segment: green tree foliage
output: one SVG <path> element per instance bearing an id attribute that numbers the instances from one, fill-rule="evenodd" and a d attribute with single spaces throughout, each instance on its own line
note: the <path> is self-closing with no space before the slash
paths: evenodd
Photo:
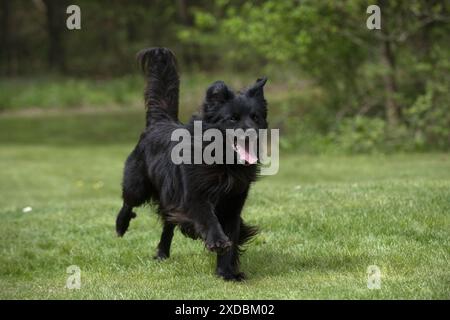
<path id="1" fill-rule="evenodd" d="M 355 136 L 368 141 L 373 140 L 372 126 L 383 141 L 392 141 L 391 147 L 408 149 L 417 147 L 424 148 L 435 146 L 448 149 L 450 145 L 450 112 L 449 102 L 450 72 L 448 55 L 450 48 L 448 37 L 450 30 L 449 4 L 441 1 L 407 1 L 394 0 L 377 2 L 381 10 L 381 30 L 369 30 L 366 26 L 366 19 L 370 16 L 365 12 L 371 2 L 358 0 L 334 1 L 330 0 L 278 1 L 249 2 L 240 5 L 232 1 L 218 0 L 215 4 L 222 16 L 210 12 L 200 11 L 195 14 L 196 29 L 190 32 L 185 30 L 182 38 L 202 44 L 204 40 L 208 44 L 212 43 L 224 53 L 224 47 L 233 47 L 229 55 L 238 53 L 240 61 L 264 62 L 290 68 L 299 68 L 323 89 L 326 94 L 326 109 L 339 120 L 332 125 L 341 134 L 339 141 L 348 136 L 347 146 L 353 145 Z M 361 132 L 361 123 L 368 127 Z M 381 125 L 379 120 L 387 121 L 387 125 Z"/>

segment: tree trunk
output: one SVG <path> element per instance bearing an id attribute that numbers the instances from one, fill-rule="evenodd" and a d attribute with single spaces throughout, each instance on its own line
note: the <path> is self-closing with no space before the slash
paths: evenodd
<path id="1" fill-rule="evenodd" d="M 381 32 L 384 37 L 381 41 L 381 58 L 385 68 L 385 73 L 383 78 L 385 95 L 385 105 L 386 117 L 389 128 L 393 128 L 397 126 L 399 122 L 400 110 L 396 100 L 397 89 L 396 74 L 396 66 L 395 55 L 393 51 L 393 40 L 390 39 L 391 35 L 392 22 L 388 13 L 392 13 L 396 8 L 396 3 L 389 2 L 388 0 L 377 0 L 383 14 Z"/>
<path id="2" fill-rule="evenodd" d="M 186 0 L 177 0 L 177 5 L 179 18 L 182 25 L 190 25 L 191 23 L 188 12 L 188 6 Z"/>
<path id="3" fill-rule="evenodd" d="M 0 0 L 0 45 L 1 49 L 0 56 L 4 62 L 5 74 L 8 75 L 12 75 L 13 71 L 12 64 L 12 53 L 11 42 L 10 19 L 10 15 L 11 11 L 10 8 L 11 2 L 8 0 Z"/>
<path id="4" fill-rule="evenodd" d="M 64 5 L 65 1 L 57 0 L 44 0 L 45 6 L 46 6 L 47 24 L 48 37 L 49 41 L 48 58 L 50 69 L 55 71 L 64 72 L 66 68 L 65 67 L 65 55 L 63 43 L 62 39 L 62 35 L 66 27 L 65 24 L 65 20 L 67 16 L 65 10 L 66 6 Z"/>
<path id="5" fill-rule="evenodd" d="M 392 51 L 392 43 L 388 40 L 384 40 L 383 43 L 382 58 L 387 70 L 384 76 L 385 101 L 386 115 L 387 121 L 390 128 L 396 127 L 399 123 L 400 111 L 399 107 L 396 101 L 397 88 L 396 75 L 396 64 L 395 57 Z"/>

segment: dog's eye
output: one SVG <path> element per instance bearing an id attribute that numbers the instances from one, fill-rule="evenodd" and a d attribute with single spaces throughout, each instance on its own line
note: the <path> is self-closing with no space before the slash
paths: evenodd
<path id="1" fill-rule="evenodd" d="M 257 115 L 256 114 L 252 114 L 251 117 L 251 118 L 254 122 L 258 123 L 259 119 Z"/>

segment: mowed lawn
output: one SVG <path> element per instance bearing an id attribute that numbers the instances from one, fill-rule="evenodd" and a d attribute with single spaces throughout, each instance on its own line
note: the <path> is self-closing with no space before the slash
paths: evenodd
<path id="1" fill-rule="evenodd" d="M 124 238 L 116 238 L 114 230 L 115 217 L 120 206 L 120 179 L 124 160 L 133 146 L 143 121 L 141 113 L 117 113 L 110 114 L 42 117 L 0 117 L 0 299 L 85 299 L 337 299 L 341 298 L 368 299 L 450 299 L 450 154 L 409 154 L 353 156 L 333 155 L 323 156 L 282 154 L 279 174 L 262 178 L 253 188 L 243 214 L 245 220 L 260 227 L 261 231 L 242 256 L 242 269 L 249 279 L 241 283 L 224 282 L 214 275 L 215 256 L 207 251 L 201 242 L 185 238 L 177 231 L 174 238 L 171 258 L 161 263 L 152 259 L 160 235 L 161 227 L 152 207 L 137 209 L 138 214 Z M 66 268 L 76 264 L 81 270 L 81 289 L 66 289 Z M 381 272 L 381 289 L 367 289 L 367 267 L 377 265 Z M 33 208 L 31 212 L 22 212 L 27 205 Z"/>

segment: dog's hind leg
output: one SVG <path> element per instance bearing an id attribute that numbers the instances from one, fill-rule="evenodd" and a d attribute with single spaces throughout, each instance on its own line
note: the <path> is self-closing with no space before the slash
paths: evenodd
<path id="1" fill-rule="evenodd" d="M 217 254 L 217 259 L 216 274 L 226 280 L 242 281 L 245 277 L 244 273 L 239 272 L 239 249 L 238 247 L 240 227 L 240 216 L 230 217 L 225 221 L 221 222 L 225 233 L 230 239 L 232 242 L 232 246 L 230 250 L 226 252 Z"/>
<path id="2" fill-rule="evenodd" d="M 118 236 L 122 237 L 125 233 L 127 230 L 129 226 L 130 220 L 136 217 L 136 214 L 132 211 L 132 207 L 128 205 L 124 202 L 122 207 L 116 219 L 116 232 Z"/>
<path id="3" fill-rule="evenodd" d="M 175 225 L 171 223 L 167 222 L 164 222 L 163 230 L 162 232 L 160 241 L 157 248 L 157 252 L 155 257 L 154 258 L 159 260 L 163 260 L 170 257 L 170 249 L 173 236 L 174 232 Z"/>
<path id="4" fill-rule="evenodd" d="M 142 158 L 142 154 L 137 146 L 133 151 L 128 158 L 125 165 L 124 175 L 122 187 L 122 191 L 123 205 L 116 219 L 116 231 L 118 236 L 123 236 L 129 227 L 130 220 L 136 216 L 132 209 L 141 205 L 150 199 L 151 195 L 151 187 L 145 172 L 145 166 Z"/>

